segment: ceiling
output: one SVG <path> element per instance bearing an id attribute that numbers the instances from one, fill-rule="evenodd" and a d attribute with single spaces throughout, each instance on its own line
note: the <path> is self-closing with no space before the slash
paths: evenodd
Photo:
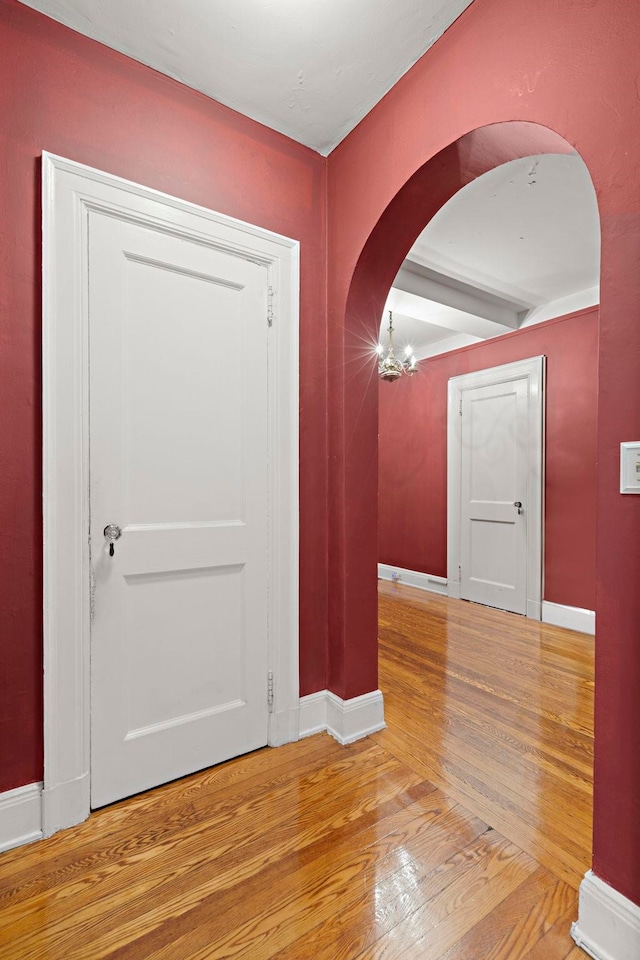
<path id="1" fill-rule="evenodd" d="M 595 192 L 586 166 L 579 156 L 553 154 L 515 160 L 496 168 L 462 188 L 431 220 L 412 248 L 392 287 L 386 308 L 393 310 L 395 342 L 399 350 L 410 344 L 419 360 L 598 303 L 600 262 L 600 226 Z M 387 313 L 383 314 L 381 342 L 386 343 Z"/>
<path id="2" fill-rule="evenodd" d="M 444 32 L 473 0 L 239 0 L 30 0 L 23 3 L 171 77 L 327 156 L 399 79 Z"/>

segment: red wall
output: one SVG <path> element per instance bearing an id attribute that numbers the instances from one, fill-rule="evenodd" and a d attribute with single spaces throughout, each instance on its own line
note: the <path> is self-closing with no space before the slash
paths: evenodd
<path id="1" fill-rule="evenodd" d="M 443 577 L 447 577 L 447 384 L 451 377 L 539 355 L 546 355 L 546 443 L 544 600 L 589 609 L 595 609 L 596 440 L 598 310 L 594 308 L 523 329 L 514 333 L 420 362 L 419 373 L 394 384 L 379 382 L 379 562 Z"/>
<path id="2" fill-rule="evenodd" d="M 640 498 L 618 494 L 619 442 L 640 437 L 640 192 L 637 185 L 640 166 L 640 4 L 619 0 L 477 0 L 331 155 L 328 162 L 282 137 L 54 23 L 11 0 L 0 0 L 0 319 L 0 563 L 0 790 L 31 781 L 41 776 L 41 715 L 40 336 L 38 158 L 44 148 L 298 238 L 301 242 L 301 692 L 328 686 L 340 696 L 352 697 L 376 687 L 377 385 L 372 353 L 385 295 L 402 260 L 431 215 L 462 185 L 501 162 L 534 153 L 577 148 L 592 174 L 599 202 L 602 230 L 602 270 L 598 375 L 596 746 L 594 802 L 594 872 L 640 904 L 640 713 L 636 707 L 640 683 Z"/>
<path id="3" fill-rule="evenodd" d="M 304 694 L 326 686 L 326 528 L 317 504 L 326 503 L 326 293 L 325 234 L 326 161 L 318 155 L 163 76 L 73 32 L 11 0 L 0 0 L 0 323 L 0 693 L 0 791 L 42 778 L 42 670 L 40 334 L 40 153 L 47 150 L 301 240 L 301 456 L 306 468 L 301 476 L 301 689 Z"/>
<path id="4" fill-rule="evenodd" d="M 628 897 L 640 904 L 640 711 L 637 706 L 640 687 L 640 498 L 619 494 L 619 443 L 640 437 L 640 191 L 637 184 L 640 165 L 640 4 L 621 0 L 477 0 L 330 155 L 328 172 L 329 326 L 332 360 L 329 369 L 330 490 L 329 513 L 329 675 L 332 688 L 343 697 L 365 692 L 376 680 L 377 381 L 372 353 L 386 293 L 403 258 L 426 223 L 456 190 L 487 170 L 515 157 L 576 148 L 591 173 L 599 204 L 602 239 L 598 382 L 596 604 L 597 617 L 595 711 L 594 872 Z"/>

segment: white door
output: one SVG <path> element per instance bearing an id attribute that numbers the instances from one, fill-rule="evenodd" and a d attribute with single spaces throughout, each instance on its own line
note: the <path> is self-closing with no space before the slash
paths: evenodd
<path id="1" fill-rule="evenodd" d="M 527 490 L 528 420 L 526 379 L 464 391 L 462 399 L 461 544 L 461 598 L 522 614 L 526 613 L 526 582 L 527 548 L 525 504 Z"/>
<path id="2" fill-rule="evenodd" d="M 450 579 L 455 583 L 457 567 L 458 597 L 524 615 L 539 617 L 541 604 L 542 441 L 542 357 L 456 378 L 450 381 L 450 486 Z"/>
<path id="3" fill-rule="evenodd" d="M 267 681 L 268 420 L 267 415 L 267 273 L 264 266 L 197 241 L 93 211 L 89 213 L 89 285 L 90 535 L 93 584 L 91 640 L 91 805 L 99 806 L 267 744 L 268 730 Z M 122 529 L 111 554 L 103 530 L 109 523 Z"/>

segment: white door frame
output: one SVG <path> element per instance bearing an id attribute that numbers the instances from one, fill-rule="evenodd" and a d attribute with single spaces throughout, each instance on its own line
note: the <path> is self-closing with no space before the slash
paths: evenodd
<path id="1" fill-rule="evenodd" d="M 528 386 L 529 408 L 529 463 L 528 488 L 525 499 L 527 519 L 527 589 L 526 616 L 540 621 L 542 614 L 544 521 L 544 403 L 545 357 L 539 356 L 451 378 L 448 385 L 447 495 L 447 538 L 448 596 L 460 599 L 461 592 L 460 569 L 461 545 L 461 461 L 462 449 L 461 420 L 462 398 L 465 391 L 491 385 L 498 382 L 526 379 Z"/>
<path id="2" fill-rule="evenodd" d="M 272 747 L 298 738 L 299 697 L 298 676 L 298 413 L 299 242 L 46 152 L 42 158 L 43 218 L 43 510 L 44 541 L 44 780 L 42 818 L 44 836 L 86 819 L 90 811 L 90 631 L 92 595 L 89 555 L 89 405 L 87 248 L 89 211 L 96 211 L 190 239 L 264 265 L 270 290 L 268 312 L 263 321 L 273 327 L 268 346 L 269 487 L 269 579 L 268 666 L 273 675 L 274 703 L 269 722 L 268 741 Z M 216 240 L 211 240 L 211 224 L 216 227 Z M 229 360 L 241 364 L 241 356 Z"/>

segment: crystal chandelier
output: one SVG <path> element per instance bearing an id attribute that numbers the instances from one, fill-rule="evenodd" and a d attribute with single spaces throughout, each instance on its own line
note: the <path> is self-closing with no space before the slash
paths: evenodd
<path id="1" fill-rule="evenodd" d="M 418 369 L 417 360 L 410 346 L 405 349 L 405 355 L 402 361 L 395 358 L 393 347 L 393 332 L 392 311 L 389 309 L 389 323 L 388 332 L 389 342 L 386 356 L 383 358 L 384 350 L 382 343 L 378 345 L 377 351 L 379 355 L 379 359 L 378 372 L 381 379 L 388 382 L 393 382 L 399 378 L 403 373 L 410 375 L 414 374 Z"/>

